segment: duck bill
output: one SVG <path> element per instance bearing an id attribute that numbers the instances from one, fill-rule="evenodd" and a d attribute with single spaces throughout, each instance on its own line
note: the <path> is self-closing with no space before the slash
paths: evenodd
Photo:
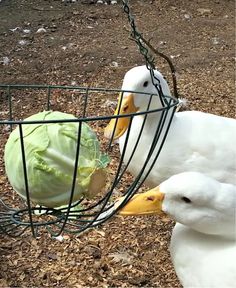
<path id="1" fill-rule="evenodd" d="M 121 137 L 126 131 L 130 123 L 131 119 L 131 117 L 123 117 L 116 119 L 118 118 L 111 119 L 111 120 L 105 129 L 104 136 L 109 139 L 111 139 L 114 130 L 114 134 L 113 139 L 115 140 Z M 114 115 L 122 115 L 134 113 L 138 111 L 138 109 L 134 104 L 134 98 L 133 94 L 129 94 L 122 99 L 122 94 L 120 94 L 117 107 L 115 111 Z M 122 102 L 122 103 L 119 102 L 123 101 Z"/>
<path id="2" fill-rule="evenodd" d="M 118 215 L 129 216 L 147 215 L 156 214 L 163 214 L 162 208 L 162 204 L 164 199 L 165 194 L 159 191 L 159 187 L 150 190 L 144 193 L 142 193 L 134 195 L 126 205 L 118 211 Z M 123 197 L 116 203 L 116 207 L 123 201 L 124 197 Z"/>

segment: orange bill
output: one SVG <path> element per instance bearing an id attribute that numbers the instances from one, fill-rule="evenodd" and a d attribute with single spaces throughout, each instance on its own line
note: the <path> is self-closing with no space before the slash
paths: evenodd
<path id="1" fill-rule="evenodd" d="M 115 119 L 111 119 L 111 120 L 105 129 L 104 133 L 105 137 L 109 139 L 112 137 L 113 131 L 115 128 L 114 139 L 114 140 L 117 139 L 123 135 L 126 131 L 129 125 L 130 121 L 130 117 L 123 117 L 121 118 Z M 122 98 L 121 94 L 120 94 L 118 102 L 118 105 L 115 111 L 114 115 L 123 115 L 137 112 L 138 108 L 134 105 L 134 98 L 133 94 L 129 94 L 124 96 L 123 99 Z M 121 106 L 120 103 L 121 99 L 122 99 L 122 101 Z M 119 106 L 120 106 L 120 110 L 119 111 Z"/>
<path id="2" fill-rule="evenodd" d="M 144 193 L 142 193 L 134 195 L 126 205 L 118 211 L 118 214 L 125 216 L 129 216 L 157 214 L 161 214 L 163 213 L 162 209 L 162 205 L 164 198 L 165 194 L 159 191 L 159 187 L 156 187 Z M 115 205 L 117 207 L 123 201 L 125 197 L 121 197 Z"/>

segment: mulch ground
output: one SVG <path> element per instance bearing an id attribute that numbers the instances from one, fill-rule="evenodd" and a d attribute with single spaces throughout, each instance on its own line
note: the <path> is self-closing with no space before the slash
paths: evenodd
<path id="1" fill-rule="evenodd" d="M 87 87 L 120 88 L 125 72 L 133 66 L 144 64 L 143 58 L 139 53 L 134 42 L 129 40 L 129 25 L 119 2 L 115 5 L 99 5 L 92 1 L 84 1 L 65 5 L 60 1 L 2 0 L 0 4 L 0 84 L 18 84 L 75 85 Z M 173 221 L 154 217 L 134 217 L 124 218 L 117 216 L 97 228 L 80 235 L 65 234 L 62 242 L 53 238 L 44 230 L 36 240 L 29 231 L 19 238 L 12 238 L 1 234 L 0 255 L 1 262 L 0 277 L 0 287 L 161 287 L 181 287 L 173 268 L 168 250 Z M 182 98 L 187 99 L 187 109 L 204 111 L 228 117 L 235 117 L 234 78 L 234 1 L 229 0 L 193 1 L 182 0 L 177 3 L 170 1 L 141 1 L 129 1 L 139 29 L 146 39 L 150 39 L 153 46 L 170 56 L 176 68 L 179 91 Z M 27 91 L 23 96 L 19 93 L 13 99 L 13 118 L 20 119 L 42 110 L 45 104 L 43 94 Z M 13 206 L 18 206 L 20 200 L 10 187 L 4 172 L 3 151 L 10 130 L 3 124 L 0 128 L 0 188 L 1 198 Z M 117 94 L 97 93 L 89 103 L 89 114 L 96 115 L 100 113 L 111 114 Z M 52 109 L 75 114 L 79 114 L 81 102 L 73 95 L 69 98 L 57 90 L 52 96 Z M 9 114 L 7 95 L 0 90 L 0 119 L 7 119 Z M 156 66 L 171 81 L 168 67 L 160 58 L 155 57 Z M 112 157 L 111 176 L 117 166 L 117 155 L 113 152 Z M 131 179 L 128 173 L 119 189 L 122 194 L 122 187 L 128 187 Z M 93 123 L 97 132 L 100 136 L 106 123 L 99 124 Z"/>

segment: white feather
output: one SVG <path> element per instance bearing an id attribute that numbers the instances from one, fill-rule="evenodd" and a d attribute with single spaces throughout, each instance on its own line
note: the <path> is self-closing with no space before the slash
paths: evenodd
<path id="1" fill-rule="evenodd" d="M 175 112 L 167 138 L 158 159 L 146 181 L 150 187 L 154 187 L 171 176 L 186 171 L 196 171 L 204 173 L 220 181 L 228 183 L 236 184 L 236 120 L 207 113 L 196 111 Z M 139 144 L 128 169 L 134 176 L 138 174 L 147 157 L 160 117 L 159 112 L 148 115 Z M 144 65 L 130 69 L 125 76 L 123 82 L 122 89 L 138 91 L 148 93 L 156 93 L 156 89 L 152 83 L 149 70 Z M 127 163 L 132 152 L 140 131 L 144 118 L 143 116 L 135 116 L 132 123 L 127 147 L 124 160 Z M 145 111 L 149 100 L 149 95 L 134 93 L 134 103 L 136 107 L 140 107 L 140 111 Z M 167 83 L 159 71 L 155 71 L 155 75 L 160 81 L 164 95 L 170 95 L 170 91 Z M 159 97 L 153 97 L 151 104 L 151 109 L 161 107 Z M 126 133 L 119 138 L 120 151 L 123 151 L 126 135 Z M 146 171 L 150 166 L 156 154 L 160 144 L 158 144 L 148 163 Z M 145 81 L 149 83 L 147 87 L 142 86 Z M 160 138 L 159 143 L 163 136 L 164 131 Z M 165 130 L 167 124 L 165 124 L 163 131 Z"/>
<path id="2" fill-rule="evenodd" d="M 229 184 L 221 183 L 211 178 L 200 173 L 192 172 L 187 172 L 173 176 L 160 185 L 160 190 L 165 193 L 163 205 L 163 210 L 170 214 L 177 222 L 172 234 L 170 249 L 172 259 L 177 275 L 184 287 L 215 287 L 234 288 L 236 281 L 236 263 L 235 265 L 236 254 L 236 186 Z M 192 203 L 185 203 L 181 197 L 187 197 Z"/>

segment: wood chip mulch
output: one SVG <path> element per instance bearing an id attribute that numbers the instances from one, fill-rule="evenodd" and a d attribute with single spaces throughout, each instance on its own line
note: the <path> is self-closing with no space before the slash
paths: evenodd
<path id="1" fill-rule="evenodd" d="M 145 64 L 133 41 L 128 40 L 128 24 L 119 5 L 89 5 L 78 2 L 65 5 L 60 1 L 40 0 L 36 2 L 31 0 L 2 0 L 0 4 L 0 83 L 9 84 L 42 84 L 75 85 L 89 87 L 119 88 L 125 72 L 133 66 Z M 62 242 L 52 237 L 44 229 L 35 240 L 28 229 L 21 237 L 13 238 L 0 234 L 0 287 L 156 287 L 161 288 L 181 286 L 175 274 L 168 247 L 174 222 L 170 219 L 160 219 L 156 217 L 132 217 L 124 218 L 116 216 L 97 228 L 87 231 L 81 235 L 65 234 Z M 153 45 L 170 56 L 176 66 L 178 85 L 181 97 L 188 100 L 185 109 L 202 111 L 235 118 L 234 63 L 234 1 L 223 0 L 197 1 L 180 0 L 176 2 L 166 1 L 130 1 L 137 20 L 138 27 L 147 39 L 151 39 Z M 19 92 L 13 97 L 13 117 L 18 120 L 45 109 L 42 92 L 29 91 Z M 3 157 L 5 144 L 10 132 L 6 125 L 0 125 L 0 189 L 1 199 L 12 206 L 20 206 L 22 202 L 10 186 L 5 175 Z M 78 115 L 83 104 L 81 98 L 58 90 L 52 93 L 51 103 L 53 109 Z M 111 114 L 118 96 L 116 93 L 101 93 L 95 95 L 88 104 L 88 112 L 94 115 L 98 113 Z M 0 89 L 0 119 L 7 119 L 9 114 L 8 99 Z M 118 189 L 117 196 L 122 195 L 132 180 L 132 176 L 127 173 Z M 112 155 L 110 178 L 114 177 L 119 157 L 117 146 Z M 106 122 L 93 122 L 92 126 L 98 134 L 101 141 Z M 170 80 L 168 67 L 158 57 L 156 64 L 161 71 Z M 36 33 L 39 28 L 44 28 L 46 32 Z M 23 31 L 29 29 L 29 34 Z"/>

